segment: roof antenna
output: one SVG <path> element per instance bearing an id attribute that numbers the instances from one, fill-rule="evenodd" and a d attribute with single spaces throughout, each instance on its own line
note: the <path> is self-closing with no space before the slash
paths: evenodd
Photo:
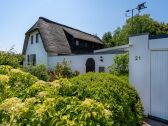
<path id="1" fill-rule="evenodd" d="M 131 12 L 132 24 L 131 22 L 132 29 L 132 33 L 133 31 L 133 25 L 134 11 L 137 10 L 138 10 L 138 14 L 136 15 L 139 15 L 141 11 L 142 10 L 148 8 L 146 6 L 146 2 L 142 2 L 144 3 L 138 4 L 136 8 L 126 10 L 125 13 L 126 11 L 125 16 L 127 17 L 131 17 L 127 15 L 129 14 L 127 13 Z"/>

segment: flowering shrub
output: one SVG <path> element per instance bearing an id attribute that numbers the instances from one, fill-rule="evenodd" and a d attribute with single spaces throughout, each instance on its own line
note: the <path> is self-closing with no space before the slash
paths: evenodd
<path id="1" fill-rule="evenodd" d="M 83 100 L 87 98 L 90 98 L 100 102 L 103 103 L 104 107 L 111 111 L 113 116 L 112 116 L 114 123 L 115 126 L 118 125 L 129 125 L 127 126 L 136 125 L 141 125 L 142 121 L 142 105 L 140 99 L 135 90 L 135 89 L 128 84 L 127 81 L 123 80 L 123 78 L 120 78 L 116 76 L 106 73 L 87 73 L 89 74 L 81 75 L 81 76 L 70 79 L 70 81 L 72 85 L 69 89 L 72 91 L 69 91 L 69 96 L 74 95 L 80 99 Z M 63 92 L 63 95 L 67 95 L 67 92 Z"/>
<path id="2" fill-rule="evenodd" d="M 117 77 L 110 74 L 100 73 L 91 73 L 70 79 L 62 79 L 51 82 L 47 82 L 39 80 L 35 77 L 30 74 L 17 69 L 10 68 L 6 66 L 0 66 L 0 125 L 29 125 L 33 126 L 40 125 L 59 126 L 66 125 L 73 126 L 84 125 L 82 126 L 91 125 L 97 125 L 106 126 L 111 125 L 118 126 L 122 125 L 131 126 L 140 126 L 142 121 L 142 106 L 139 98 L 135 90 L 125 81 Z"/>

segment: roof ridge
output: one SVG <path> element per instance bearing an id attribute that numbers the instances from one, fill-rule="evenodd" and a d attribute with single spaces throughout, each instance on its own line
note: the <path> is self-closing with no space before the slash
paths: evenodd
<path id="1" fill-rule="evenodd" d="M 80 30 L 66 25 L 59 23 L 56 22 L 48 19 L 44 17 L 39 17 L 39 19 L 41 19 L 47 22 L 56 24 L 61 26 L 75 30 L 83 33 L 94 37 L 99 39 L 100 41 L 101 39 L 99 37 L 94 35 Z"/>

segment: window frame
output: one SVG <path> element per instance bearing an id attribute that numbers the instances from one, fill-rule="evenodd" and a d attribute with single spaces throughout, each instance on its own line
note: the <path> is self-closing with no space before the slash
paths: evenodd
<path id="1" fill-rule="evenodd" d="M 39 43 L 39 33 L 36 33 L 36 43 Z"/>
<path id="2" fill-rule="evenodd" d="M 36 54 L 29 54 L 31 55 L 27 55 L 27 61 L 28 63 L 26 64 L 31 65 L 36 65 Z"/>
<path id="3" fill-rule="evenodd" d="M 76 44 L 75 42 L 76 46 L 79 46 L 80 45 L 78 40 L 76 40 Z"/>
<path id="4" fill-rule="evenodd" d="M 27 56 L 27 64 L 28 66 L 30 62 L 30 58 L 28 54 Z"/>
<path id="5" fill-rule="evenodd" d="M 31 44 L 33 44 L 34 40 L 34 36 L 32 34 L 31 39 Z"/>

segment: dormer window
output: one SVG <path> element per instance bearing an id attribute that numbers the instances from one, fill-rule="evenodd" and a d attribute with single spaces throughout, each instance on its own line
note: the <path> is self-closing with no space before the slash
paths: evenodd
<path id="1" fill-rule="evenodd" d="M 79 42 L 80 41 L 76 40 L 76 46 L 79 46 Z"/>
<path id="2" fill-rule="evenodd" d="M 39 41 L 39 34 L 37 32 L 36 37 L 36 43 L 40 42 Z"/>
<path id="3" fill-rule="evenodd" d="M 31 39 L 31 44 L 33 44 L 33 40 L 34 38 L 32 34 Z"/>

